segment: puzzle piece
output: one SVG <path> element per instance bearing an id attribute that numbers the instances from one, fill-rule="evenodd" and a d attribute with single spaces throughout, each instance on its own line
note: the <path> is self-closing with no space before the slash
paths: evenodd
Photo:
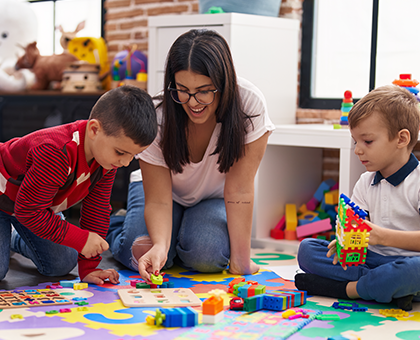
<path id="1" fill-rule="evenodd" d="M 6 291 L 0 292 L 0 309 L 21 308 L 33 307 L 42 306 L 47 306 L 64 305 L 73 304 L 66 297 L 55 291 L 49 290 L 32 290 L 24 290 Z"/>
<path id="2" fill-rule="evenodd" d="M 190 289 L 180 288 L 158 288 L 154 289 L 121 289 L 117 291 L 124 305 L 128 307 L 168 307 L 201 306 L 201 301 Z"/>

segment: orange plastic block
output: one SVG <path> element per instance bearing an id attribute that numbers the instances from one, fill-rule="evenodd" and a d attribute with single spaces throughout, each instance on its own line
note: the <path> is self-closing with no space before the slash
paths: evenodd
<path id="1" fill-rule="evenodd" d="M 232 293 L 234 288 L 233 289 L 234 285 L 235 285 L 241 282 L 245 282 L 245 278 L 241 277 L 237 278 L 236 278 L 231 281 L 228 285 L 229 286 L 228 291 L 230 293 Z"/>
<path id="2" fill-rule="evenodd" d="M 215 315 L 223 311 L 223 300 L 221 297 L 211 296 L 211 297 L 205 300 L 202 304 L 202 314 L 205 315 Z"/>
<path id="3" fill-rule="evenodd" d="M 296 230 L 285 230 L 285 239 L 288 240 L 297 240 L 297 237 Z"/>

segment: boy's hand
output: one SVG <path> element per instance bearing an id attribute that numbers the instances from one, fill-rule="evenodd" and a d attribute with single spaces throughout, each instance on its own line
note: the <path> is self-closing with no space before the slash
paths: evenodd
<path id="1" fill-rule="evenodd" d="M 329 249 L 326 256 L 329 257 L 331 257 L 333 254 L 334 256 L 333 261 L 333 265 L 336 265 L 338 262 L 337 249 L 336 244 L 337 240 L 335 239 L 329 243 L 328 248 Z M 343 269 L 346 270 L 347 268 L 347 266 L 344 266 Z"/>
<path id="2" fill-rule="evenodd" d="M 89 235 L 85 245 L 80 253 L 87 258 L 91 258 L 101 254 L 102 253 L 108 249 L 109 247 L 108 243 L 101 237 L 97 234 L 93 232 L 89 232 Z"/>
<path id="3" fill-rule="evenodd" d="M 92 283 L 97 285 L 101 285 L 104 284 L 107 279 L 112 283 L 115 284 L 119 284 L 119 275 L 117 271 L 113 269 L 109 269 L 105 270 L 97 270 L 90 273 L 83 279 L 83 282 Z"/>
<path id="4" fill-rule="evenodd" d="M 164 248 L 158 245 L 154 245 L 153 247 L 138 260 L 138 267 L 139 273 L 143 279 L 147 281 L 151 281 L 150 273 L 158 275 L 161 269 L 165 265 L 167 258 L 167 252 Z"/>

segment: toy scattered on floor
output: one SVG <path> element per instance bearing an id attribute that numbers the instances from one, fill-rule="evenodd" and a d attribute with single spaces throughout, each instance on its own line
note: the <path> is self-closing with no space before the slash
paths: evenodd
<path id="1" fill-rule="evenodd" d="M 257 283 L 252 283 L 243 281 L 235 284 L 232 286 L 233 290 L 231 292 L 236 296 L 244 298 L 262 294 L 266 293 L 265 292 L 266 286 L 264 285 L 260 285 Z"/>
<path id="2" fill-rule="evenodd" d="M 348 115 L 350 111 L 353 106 L 353 103 L 352 92 L 348 90 L 344 92 L 344 97 L 341 104 L 341 110 L 340 125 L 336 124 L 335 123 L 334 128 L 348 128 L 349 123 L 348 122 Z"/>
<path id="3" fill-rule="evenodd" d="M 232 297 L 229 304 L 229 309 L 234 310 L 243 310 L 244 303 L 244 299 L 243 299 L 239 297 Z"/>
<path id="4" fill-rule="evenodd" d="M 380 309 L 379 312 L 380 314 L 385 316 L 386 317 L 396 317 L 394 318 L 408 317 L 409 315 L 409 313 L 401 309 Z"/>
<path id="5" fill-rule="evenodd" d="M 146 318 L 146 323 L 150 325 L 154 325 L 168 327 L 190 327 L 194 326 L 198 324 L 198 312 L 190 307 L 182 307 L 180 308 L 161 308 L 156 310 L 155 318 L 149 314 Z"/>
<path id="6" fill-rule="evenodd" d="M 297 208 L 296 204 L 286 204 L 285 209 L 285 213 L 275 227 L 270 232 L 270 236 L 275 239 L 300 240 L 306 237 L 314 237 L 332 240 L 335 234 L 334 232 L 336 216 L 336 209 L 338 202 L 338 184 L 332 179 L 327 179 L 320 184 L 314 194 L 307 203 Z"/>
<path id="7" fill-rule="evenodd" d="M 87 289 L 88 287 L 88 283 L 82 282 L 78 283 L 74 283 L 73 285 L 73 289 L 76 290 L 80 290 Z"/>
<path id="8" fill-rule="evenodd" d="M 60 305 L 64 305 L 73 304 L 65 296 L 58 293 L 49 289 L 27 289 L 29 290 L 24 290 L 4 291 L 0 292 L 0 309 L 21 308 L 34 307 L 39 306 Z"/>
<path id="9" fill-rule="evenodd" d="M 244 298 L 244 310 L 248 312 L 258 311 L 264 309 L 266 310 L 281 311 L 294 307 L 300 306 L 306 303 L 306 291 L 290 290 L 271 291 L 267 293 L 246 298 Z"/>
<path id="10" fill-rule="evenodd" d="M 202 323 L 207 324 L 215 324 L 223 319 L 224 315 L 223 298 L 221 297 L 227 293 L 224 290 L 216 289 L 208 292 L 211 296 L 202 302 Z"/>
<path id="11" fill-rule="evenodd" d="M 420 90 L 416 86 L 420 83 L 416 80 L 411 78 L 411 74 L 400 74 L 399 79 L 394 80 L 391 84 L 397 85 L 406 89 L 412 93 L 416 98 L 420 103 L 420 97 L 419 92 Z"/>
<path id="12" fill-rule="evenodd" d="M 360 307 L 358 303 L 352 303 L 338 302 L 334 302 L 332 306 L 332 307 L 336 309 L 340 309 L 345 310 L 343 309 L 350 310 L 351 310 L 355 312 L 364 312 L 368 310 L 368 308 L 366 307 Z"/>
<path id="13" fill-rule="evenodd" d="M 196 306 L 201 306 L 202 302 L 193 292 L 192 290 L 184 288 L 160 288 L 158 289 L 119 289 L 118 292 L 120 298 L 125 306 L 130 307 L 173 307 Z"/>
<path id="14" fill-rule="evenodd" d="M 365 263 L 369 237 L 369 233 L 371 229 L 364 221 L 367 215 L 367 213 L 353 202 L 345 195 L 341 193 L 338 209 L 336 228 L 336 236 L 337 242 L 336 244 L 338 260 L 342 267 L 349 266 L 356 266 Z"/>
<path id="15" fill-rule="evenodd" d="M 328 320 L 329 321 L 336 321 L 340 320 L 340 316 L 336 314 L 319 314 L 315 316 L 315 319 L 324 321 Z"/>

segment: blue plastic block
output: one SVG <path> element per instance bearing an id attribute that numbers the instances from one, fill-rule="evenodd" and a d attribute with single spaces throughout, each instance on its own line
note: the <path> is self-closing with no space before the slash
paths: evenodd
<path id="1" fill-rule="evenodd" d="M 166 327 L 190 327 L 194 326 L 198 324 L 198 314 L 195 310 L 190 307 L 180 307 L 178 308 L 171 308 L 159 309 L 161 313 L 165 315 L 165 320 L 163 320 L 162 325 Z"/>
<path id="2" fill-rule="evenodd" d="M 239 287 L 238 288 L 238 292 L 237 296 L 243 298 L 247 298 L 248 296 L 248 288 L 251 287 L 251 284 L 247 284 L 243 285 Z"/>
<path id="3" fill-rule="evenodd" d="M 330 190 L 332 186 L 336 185 L 335 184 L 335 182 L 333 179 L 329 179 L 325 181 L 324 181 L 321 183 L 313 196 L 318 202 L 321 202 L 324 196 L 324 194 L 325 192 Z"/>

